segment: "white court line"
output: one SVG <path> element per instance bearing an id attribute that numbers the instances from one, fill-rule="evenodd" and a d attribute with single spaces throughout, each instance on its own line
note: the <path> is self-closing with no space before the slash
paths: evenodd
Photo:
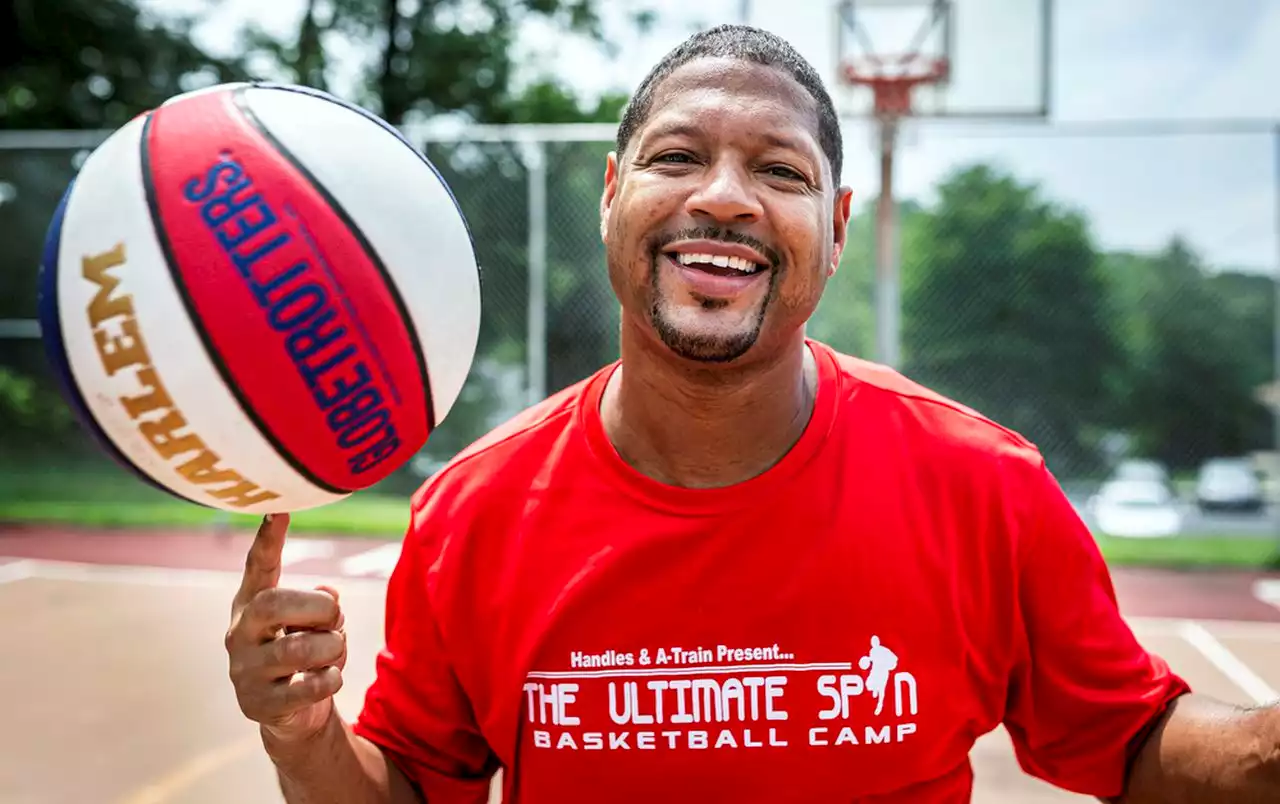
<path id="1" fill-rule="evenodd" d="M 367 550 L 344 559 L 340 566 L 341 573 L 346 576 L 370 576 L 388 579 L 400 557 L 402 545 L 398 542 L 391 542 L 375 548 Z"/>
<path id="2" fill-rule="evenodd" d="M 1280 579 L 1263 579 L 1255 582 L 1253 586 L 1253 593 L 1256 598 L 1263 602 L 1280 609 Z"/>
<path id="3" fill-rule="evenodd" d="M 287 567 L 305 560 L 330 558 L 336 553 L 337 547 L 334 542 L 325 540 L 307 539 L 294 539 L 286 541 L 283 547 L 281 559 L 282 566 Z"/>
<path id="4" fill-rule="evenodd" d="M 151 566 L 98 564 L 58 560 L 19 559 L 0 565 L 0 584 L 31 578 L 73 581 L 118 583 L 174 587 L 178 586 L 220 588 L 234 587 L 239 581 L 240 571 L 160 568 Z M 1223 638 L 1280 642 L 1280 622 L 1274 623 L 1247 620 L 1207 619 L 1193 620 L 1179 618 L 1131 616 L 1125 618 L 1137 635 L 1185 637 L 1185 626 L 1197 623 Z M 387 572 L 394 564 L 393 557 L 398 557 L 400 547 L 396 544 L 377 548 L 349 557 L 346 566 L 357 572 L 327 576 L 282 574 L 282 584 L 338 584 L 379 594 L 385 593 L 385 578 L 358 574 L 365 572 Z"/>
<path id="5" fill-rule="evenodd" d="M 1183 637 L 1184 624 L 1191 622 L 1198 623 L 1215 635 L 1222 638 L 1270 642 L 1280 642 L 1280 622 L 1245 620 L 1215 619 L 1198 619 L 1132 616 L 1125 618 L 1137 636 L 1142 637 L 1150 636 Z"/>
<path id="6" fill-rule="evenodd" d="M 25 565 L 25 574 L 20 577 L 50 580 L 128 584 L 165 587 L 206 588 L 235 590 L 241 576 L 240 571 L 97 564 L 63 561 L 30 559 L 18 563 Z M 291 575 L 286 572 L 281 576 L 281 584 L 287 586 L 300 585 L 313 586 L 325 584 L 339 587 L 344 590 L 362 591 L 372 594 L 385 594 L 385 582 L 379 579 L 346 577 L 341 576 Z M 0 572 L 4 572 L 10 565 L 2 565 Z"/>
<path id="7" fill-rule="evenodd" d="M 1185 622 L 1182 628 L 1182 636 L 1243 691 L 1260 704 L 1276 701 L 1280 696 L 1270 685 L 1198 623 L 1194 622 Z"/>
<path id="8" fill-rule="evenodd" d="M 31 577 L 32 569 L 30 560 L 25 559 L 21 559 L 10 563 L 0 564 L 0 584 L 22 580 Z"/>

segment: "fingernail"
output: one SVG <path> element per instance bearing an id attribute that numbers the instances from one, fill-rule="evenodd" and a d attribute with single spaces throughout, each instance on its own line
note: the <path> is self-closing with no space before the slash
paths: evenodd
<path id="1" fill-rule="evenodd" d="M 264 517 L 264 523 L 269 523 L 272 521 L 273 515 L 271 514 L 266 514 Z"/>

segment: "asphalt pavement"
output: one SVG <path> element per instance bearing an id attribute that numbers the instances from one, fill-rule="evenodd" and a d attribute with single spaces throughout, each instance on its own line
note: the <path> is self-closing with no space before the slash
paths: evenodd
<path id="1" fill-rule="evenodd" d="M 1242 514 L 1202 513 L 1195 504 L 1184 505 L 1184 520 L 1183 530 L 1188 533 L 1220 535 L 1272 537 L 1280 537 L 1280 506 L 1273 505 L 1260 514 Z"/>

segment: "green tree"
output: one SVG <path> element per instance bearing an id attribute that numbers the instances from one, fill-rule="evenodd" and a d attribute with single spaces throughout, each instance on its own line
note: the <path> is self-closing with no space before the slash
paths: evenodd
<path id="1" fill-rule="evenodd" d="M 5 79 L 0 91 L 0 129 L 109 129 L 119 127 L 139 113 L 156 106 L 176 93 L 206 85 L 245 78 L 248 74 L 241 61 L 211 57 L 191 41 L 190 32 L 198 18 L 182 17 L 163 21 L 148 19 L 131 0 L 17 0 L 0 4 L 0 73 Z"/>
<path id="2" fill-rule="evenodd" d="M 264 64 L 264 74 L 330 90 L 335 67 L 326 54 L 335 50 L 370 52 L 359 86 L 351 98 L 397 124 L 446 113 L 486 123 L 617 121 L 627 95 L 615 92 L 590 101 L 580 98 L 561 77 L 529 70 L 512 47 L 523 25 L 535 19 L 612 48 L 597 14 L 598 0 L 428 0 L 412 5 L 385 0 L 307 0 L 296 34 L 280 42 L 248 27 L 242 59 L 230 64 L 208 57 L 189 43 L 193 19 L 150 21 L 140 14 L 132 0 L 22 0 L 12 13 L 23 17 L 21 26 L 2 25 L 4 34 L 15 33 L 24 45 L 3 49 L 28 67 L 30 94 L 55 99 L 107 92 L 111 97 L 79 106 L 47 104 L 10 125 L 17 127 L 113 128 L 178 92 L 204 84 L 250 77 L 243 64 Z M 514 143 L 419 144 L 442 171 L 471 225 L 484 274 L 485 308 L 476 368 L 463 395 L 431 442 L 433 453 L 445 457 L 528 400 L 511 382 L 513 373 L 522 379 L 525 356 L 528 214 L 525 153 Z M 549 228 L 549 387 L 553 389 L 576 379 L 605 358 L 610 341 L 611 300 L 593 215 L 598 203 L 605 148 L 592 143 L 587 154 L 553 153 L 548 177 L 553 219 Z M 0 178 L 17 187 L 19 203 L 0 204 L 0 228 L 8 222 L 20 247 L 6 271 L 4 299 L 14 305 L 0 315 L 34 316 L 34 267 L 43 233 L 59 195 L 74 175 L 79 155 L 52 149 L 0 165 Z M 655 19 L 652 13 L 635 3 L 627 36 L 642 35 Z M 50 44 L 48 31 L 66 31 L 50 20 L 61 16 L 86 29 Z M 48 53 L 49 69 L 34 71 L 31 53 Z M 150 82 L 144 89 L 115 79 L 116 75 Z M 23 110 L 33 105 L 27 94 L 18 93 Z M 63 79 L 81 80 L 85 89 L 60 83 Z"/>
<path id="3" fill-rule="evenodd" d="M 1138 450 L 1180 469 L 1188 469 L 1215 455 L 1242 455 L 1252 450 L 1268 448 L 1271 427 L 1269 411 L 1255 398 L 1255 389 L 1269 379 L 1274 292 L 1265 278 L 1227 275 L 1208 278 L 1198 255 L 1182 239 L 1175 239 L 1149 263 L 1149 292 L 1143 295 L 1140 309 L 1130 311 L 1130 331 L 1138 334 L 1128 345 L 1132 374 L 1127 402 L 1128 424 Z"/>
<path id="4" fill-rule="evenodd" d="M 163 24 L 146 18 L 131 0 L 18 0 L 14 3 L 0 3 L 0 74 L 6 78 L 0 89 L 0 129 L 113 129 L 180 92 L 207 84 L 240 79 L 248 75 L 240 63 L 210 56 L 191 43 L 188 33 L 195 20 L 181 19 Z M 34 316 L 36 271 L 44 233 L 56 204 L 75 173 L 81 155 L 69 150 L 52 149 L 25 151 L 0 151 L 0 234 L 6 246 L 0 260 L 0 318 Z"/>
<path id="5" fill-rule="evenodd" d="M 180 92 L 210 84 L 241 79 L 249 75 L 239 61 L 212 57 L 190 41 L 189 31 L 196 20 L 185 18 L 164 22 L 148 19 L 131 0 L 17 0 L 0 5 L 0 130 L 113 129 Z M 0 258 L 0 318 L 35 317 L 37 271 L 44 235 L 58 200 L 74 176 L 83 154 L 61 148 L 0 151 L 0 240 L 6 244 Z M 0 447 L 15 448 L 33 443 L 51 450 L 55 441 L 68 438 L 73 426 L 51 384 L 38 341 L 5 341 L 0 376 Z"/>
<path id="6" fill-rule="evenodd" d="M 847 240 L 838 270 L 829 282 L 819 305 L 808 326 L 808 334 L 846 353 L 872 360 L 878 359 L 876 339 L 876 266 L 875 220 L 877 200 L 872 198 L 860 208 L 853 209 L 848 227 Z M 897 202 L 900 238 L 906 240 L 919 229 L 912 221 L 922 210 L 915 200 L 904 199 Z"/>
<path id="7" fill-rule="evenodd" d="M 1036 186 L 1024 184 L 988 165 L 975 165 L 956 171 L 939 185 L 937 205 L 909 219 L 904 229 L 902 253 L 905 370 L 908 374 L 1033 439 L 1062 468 L 1070 472 L 1090 471 L 1094 464 L 1093 437 L 1105 414 L 1106 377 L 1118 356 L 1116 340 L 1106 314 L 1107 289 L 1083 216 L 1044 199 Z"/>
<path id="8" fill-rule="evenodd" d="M 610 95 L 593 104 L 585 104 L 556 76 L 542 75 L 523 87 L 517 86 L 517 75 L 530 65 L 520 64 L 513 46 L 527 23 L 545 21 L 568 36 L 581 36 L 611 53 L 617 48 L 604 29 L 599 13 L 600 0 L 425 0 L 411 5 L 389 0 L 308 0 L 295 38 L 282 42 L 251 25 L 245 33 L 247 51 L 270 58 L 292 81 L 327 89 L 333 67 L 325 55 L 325 42 L 342 43 L 344 50 L 369 51 L 353 100 L 397 125 L 446 113 L 485 123 L 556 122 L 616 119 L 620 96 Z M 625 36 L 643 35 L 655 21 L 654 11 L 627 0 L 632 24 Z"/>

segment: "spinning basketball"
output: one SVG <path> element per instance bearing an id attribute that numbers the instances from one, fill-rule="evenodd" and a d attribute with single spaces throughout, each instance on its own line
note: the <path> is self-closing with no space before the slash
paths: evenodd
<path id="1" fill-rule="evenodd" d="M 430 163 L 382 120 L 322 93 L 291 86 L 237 84 L 181 95 L 121 128 L 89 157 L 58 208 L 48 234 L 42 268 L 40 314 L 45 346 L 69 402 L 108 452 L 153 484 L 194 503 L 244 513 L 295 511 L 330 503 L 381 480 L 414 456 L 455 403 L 470 369 L 477 344 L 481 305 L 478 267 L 467 225 L 449 189 Z"/>

